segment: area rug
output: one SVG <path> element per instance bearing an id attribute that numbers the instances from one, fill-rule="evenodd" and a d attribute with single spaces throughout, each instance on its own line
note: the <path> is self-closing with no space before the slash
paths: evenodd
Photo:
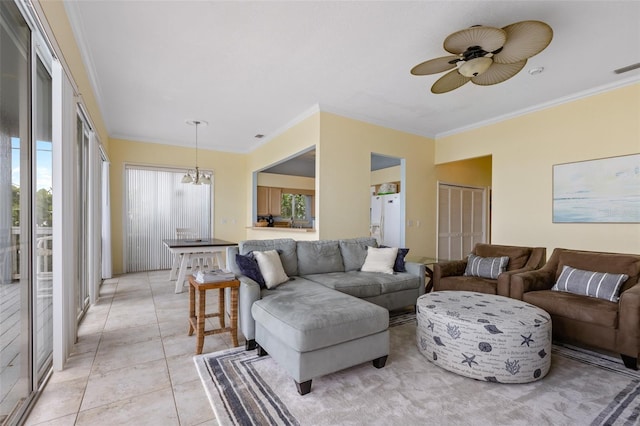
<path id="1" fill-rule="evenodd" d="M 625 368 L 616 358 L 569 346 L 553 344 L 551 371 L 541 381 L 525 384 L 501 384 L 478 381 L 451 373 L 427 361 L 418 351 L 415 344 L 416 325 L 415 316 L 409 314 L 393 318 L 390 325 L 391 351 L 386 366 L 380 370 L 367 363 L 313 380 L 311 393 L 300 397 L 292 380 L 270 356 L 257 357 L 256 352 L 239 348 L 193 357 L 217 421 L 222 425 L 513 425 L 640 425 L 640 373 Z"/>

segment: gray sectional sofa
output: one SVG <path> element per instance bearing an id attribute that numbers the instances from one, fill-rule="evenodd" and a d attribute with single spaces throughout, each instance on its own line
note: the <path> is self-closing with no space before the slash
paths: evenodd
<path id="1" fill-rule="evenodd" d="M 388 311 L 415 305 L 417 298 L 425 292 L 425 265 L 405 262 L 406 272 L 385 273 L 360 271 L 367 255 L 367 246 L 378 246 L 372 237 L 340 240 L 296 241 L 291 239 L 249 240 L 240 242 L 239 246 L 227 248 L 227 267 L 237 275 L 240 281 L 239 310 L 240 329 L 245 337 L 247 350 L 257 347 L 260 355 L 268 353 L 294 378 L 300 394 L 309 393 L 311 385 L 311 379 L 371 360 L 377 368 L 383 367 L 389 350 L 388 323 Z M 255 281 L 243 275 L 236 261 L 236 255 L 265 250 L 277 250 L 284 269 L 290 280 L 272 289 L 263 288 Z"/>

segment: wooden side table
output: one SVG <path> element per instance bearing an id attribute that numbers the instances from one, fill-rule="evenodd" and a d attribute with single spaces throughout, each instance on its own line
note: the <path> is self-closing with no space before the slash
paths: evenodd
<path id="1" fill-rule="evenodd" d="M 196 354 L 201 354 L 203 349 L 204 341 L 204 336 L 209 335 L 230 332 L 234 346 L 238 346 L 237 327 L 239 281 L 235 280 L 216 282 L 198 283 L 193 275 L 189 275 L 189 334 L 190 337 L 195 330 L 197 339 L 196 350 Z M 205 314 L 206 302 L 206 290 L 219 290 L 218 307 L 218 313 Z M 225 288 L 231 288 L 231 298 L 230 327 L 225 327 Z M 205 324 L 206 318 L 219 317 L 220 329 L 205 330 Z M 198 308 L 196 312 L 196 298 L 198 299 Z M 198 292 L 198 296 L 196 297 L 196 291 Z"/>

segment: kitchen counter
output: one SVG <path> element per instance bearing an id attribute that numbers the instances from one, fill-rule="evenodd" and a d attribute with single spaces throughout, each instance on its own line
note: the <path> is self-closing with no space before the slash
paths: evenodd
<path id="1" fill-rule="evenodd" d="M 316 232 L 316 230 L 312 228 L 302 228 L 280 227 L 257 227 L 253 226 L 255 227 L 247 227 L 247 229 L 249 229 L 259 231 L 272 231 L 295 232 L 301 232 L 303 233 Z"/>

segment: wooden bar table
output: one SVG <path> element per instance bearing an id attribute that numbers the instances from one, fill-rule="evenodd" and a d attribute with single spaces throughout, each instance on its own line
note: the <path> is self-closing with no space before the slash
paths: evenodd
<path id="1" fill-rule="evenodd" d="M 240 282 L 237 280 L 233 280 L 201 283 L 197 282 L 194 276 L 190 274 L 189 279 L 189 337 L 195 330 L 197 339 L 196 350 L 196 354 L 201 354 L 203 349 L 204 341 L 204 336 L 209 335 L 218 334 L 226 332 L 230 332 L 234 348 L 238 344 L 237 331 L 238 297 Z M 214 313 L 206 314 L 206 291 L 217 289 L 219 290 L 218 306 L 218 312 Z M 230 326 L 225 327 L 225 289 L 230 287 L 231 299 Z M 205 330 L 205 324 L 206 318 L 219 317 L 220 329 Z M 198 307 L 196 311 L 196 299 L 198 299 Z"/>

